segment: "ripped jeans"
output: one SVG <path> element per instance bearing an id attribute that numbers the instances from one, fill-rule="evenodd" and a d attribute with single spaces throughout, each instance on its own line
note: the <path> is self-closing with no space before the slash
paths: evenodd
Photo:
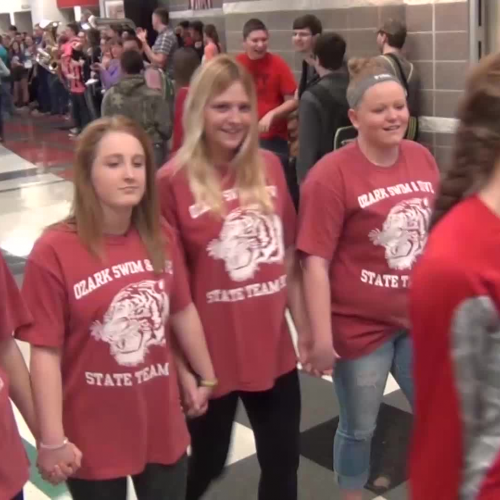
<path id="1" fill-rule="evenodd" d="M 351 490 L 362 489 L 368 480 L 370 471 L 371 440 L 376 427 L 377 418 L 389 372 L 391 372 L 411 405 L 413 406 L 412 348 L 411 338 L 405 330 L 397 334 L 373 352 L 363 357 L 350 360 L 339 360 L 336 365 L 334 375 L 335 390 L 340 404 L 340 419 L 334 442 L 334 467 L 340 488 Z"/>

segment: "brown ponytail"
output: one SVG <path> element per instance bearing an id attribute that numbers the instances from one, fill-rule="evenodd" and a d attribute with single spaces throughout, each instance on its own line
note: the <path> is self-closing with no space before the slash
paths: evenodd
<path id="1" fill-rule="evenodd" d="M 444 215 L 463 199 L 478 191 L 489 181 L 500 154 L 500 54 L 494 54 L 485 58 L 473 69 L 468 78 L 465 93 L 459 109 L 459 116 L 460 122 L 456 135 L 452 166 L 444 175 L 436 201 L 430 227 L 433 228 Z"/>

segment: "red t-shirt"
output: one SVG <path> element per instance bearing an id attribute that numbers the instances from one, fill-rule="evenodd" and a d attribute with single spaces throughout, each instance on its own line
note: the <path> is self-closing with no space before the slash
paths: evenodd
<path id="1" fill-rule="evenodd" d="M 253 78 L 256 86 L 258 105 L 258 116 L 259 120 L 265 116 L 268 112 L 283 104 L 285 96 L 293 96 L 297 87 L 294 76 L 287 64 L 281 57 L 275 54 L 267 53 L 262 59 L 254 60 L 250 59 L 246 53 L 237 55 L 237 61 L 243 65 L 249 71 Z M 285 118 L 273 121 L 269 132 L 259 135 L 263 139 L 270 139 L 276 137 L 287 139 L 287 120 Z"/>
<path id="2" fill-rule="evenodd" d="M 0 499 L 11 499 L 20 492 L 29 478 L 29 463 L 17 427 L 9 396 L 9 381 L 5 372 L 0 365 Z M 13 333 L 22 326 L 28 324 L 32 321 L 29 313 L 21 299 L 17 286 L 4 260 L 0 255 L 0 298 L 2 306 L 2 312 L 0 316 L 0 343 L 12 337 Z"/>
<path id="3" fill-rule="evenodd" d="M 81 449 L 83 456 L 82 466 L 75 477 L 95 480 L 121 477 L 141 472 L 147 463 L 173 464 L 184 454 L 189 443 L 188 433 L 181 409 L 176 375 L 169 346 L 170 336 L 167 322 L 168 316 L 182 310 L 191 303 L 186 274 L 173 232 L 168 230 L 166 270 L 162 275 L 155 274 L 144 245 L 135 229 L 130 229 L 125 236 L 105 236 L 103 261 L 92 257 L 74 232 L 61 228 L 48 231 L 37 241 L 26 265 L 23 294 L 34 316 L 34 327 L 19 331 L 18 337 L 34 345 L 62 348 L 63 422 L 66 436 Z"/>
<path id="4" fill-rule="evenodd" d="M 500 496 L 500 409 L 498 405 L 500 352 L 499 332 L 500 318 L 500 219 L 476 196 L 461 203 L 442 219 L 431 233 L 425 253 L 413 273 L 410 307 L 414 348 L 415 412 L 413 440 L 410 462 L 410 491 L 412 500 L 455 500 L 459 498 L 479 500 L 498 500 Z"/>
<path id="5" fill-rule="evenodd" d="M 222 183 L 227 212 L 224 218 L 214 215 L 204 204 L 196 204 L 183 169 L 176 171 L 173 160 L 159 171 L 158 180 L 163 214 L 179 232 L 190 276 L 191 292 L 202 321 L 209 349 L 219 383 L 214 398 L 235 391 L 263 391 L 272 388 L 276 378 L 292 370 L 296 365 L 296 358 L 285 317 L 287 300 L 284 258 L 286 249 L 294 244 L 296 216 L 279 160 L 273 153 L 261 151 L 265 159 L 268 187 L 274 201 L 275 213 L 265 214 L 255 207 L 241 207 L 234 185 L 234 176 L 228 171 Z"/>
<path id="6" fill-rule="evenodd" d="M 187 96 L 190 87 L 183 87 L 178 90 L 175 100 L 174 111 L 173 136 L 173 144 L 171 152 L 172 154 L 176 152 L 182 146 L 184 137 L 183 121 L 184 106 Z"/>
<path id="7" fill-rule="evenodd" d="M 363 155 L 356 142 L 323 157 L 310 172 L 301 190 L 301 197 L 297 248 L 304 253 L 321 257 L 331 262 L 330 269 L 332 324 L 334 344 L 337 351 L 343 358 L 356 358 L 372 352 L 399 329 L 408 328 L 407 296 L 411 269 L 424 248 L 427 238 L 427 229 L 438 180 L 438 172 L 435 161 L 427 149 L 414 142 L 402 141 L 398 161 L 392 167 L 381 167 L 373 164 Z"/>

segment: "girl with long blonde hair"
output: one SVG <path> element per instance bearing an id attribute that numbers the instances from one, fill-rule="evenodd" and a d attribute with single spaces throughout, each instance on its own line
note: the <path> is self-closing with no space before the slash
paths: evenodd
<path id="1" fill-rule="evenodd" d="M 219 56 L 198 70 L 190 86 L 184 113 L 185 142 L 176 156 L 159 173 L 159 187 L 163 213 L 176 229 L 182 242 L 194 301 L 199 311 L 218 381 L 205 415 L 188 422 L 192 440 L 192 453 L 189 464 L 187 500 L 199 499 L 213 480 L 220 476 L 226 461 L 238 399 L 244 404 L 256 437 L 257 454 L 261 468 L 259 499 L 295 500 L 297 496 L 297 471 L 299 460 L 300 395 L 295 353 L 285 317 L 285 308 L 289 306 L 300 336 L 300 350 L 305 343 L 307 324 L 302 311 L 300 269 L 295 258 L 294 244 L 296 216 L 279 160 L 274 154 L 259 149 L 256 95 L 252 79 L 245 69 L 229 56 Z M 194 385 L 197 380 L 185 369 L 181 376 Z"/>
<path id="2" fill-rule="evenodd" d="M 204 383 L 190 391 L 190 414 L 202 414 L 215 377 L 198 316 L 192 303 L 182 258 L 174 233 L 161 223 L 155 188 L 155 170 L 148 136 L 133 122 L 122 116 L 94 121 L 83 134 L 76 150 L 73 211 L 67 219 L 47 229 L 36 243 L 28 259 L 22 292 L 34 318 L 33 326 L 20 331 L 18 337 L 31 343 L 31 374 L 35 406 L 40 429 L 38 466 L 45 478 L 55 483 L 65 479 L 74 500 L 125 500 L 127 496 L 127 475 L 132 477 L 139 500 L 185 499 L 186 452 L 189 436 L 179 402 L 176 370 L 173 362 L 171 344 L 175 344 Z"/>

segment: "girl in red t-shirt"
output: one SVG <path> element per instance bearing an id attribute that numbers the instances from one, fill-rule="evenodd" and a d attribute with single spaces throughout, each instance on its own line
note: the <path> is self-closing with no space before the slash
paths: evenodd
<path id="1" fill-rule="evenodd" d="M 361 500 L 363 488 L 369 477 L 371 441 L 389 372 L 393 373 L 408 400 L 412 404 L 411 351 L 407 302 L 410 271 L 423 250 L 427 239 L 427 228 L 438 178 L 437 166 L 428 150 L 418 144 L 403 140 L 409 118 L 404 89 L 395 77 L 387 74 L 373 62 L 353 61 L 349 66 L 354 75 L 347 92 L 350 119 L 360 134 L 355 142 L 322 158 L 311 171 L 302 187 L 297 248 L 303 253 L 305 293 L 314 341 L 308 361 L 319 371 L 334 368 L 334 383 L 340 406 L 340 420 L 334 443 L 334 466 L 338 477 L 342 500 Z"/>
<path id="2" fill-rule="evenodd" d="M 300 278 L 300 268 L 295 258 L 294 243 L 296 217 L 279 159 L 271 153 L 259 150 L 256 96 L 251 76 L 229 56 L 220 56 L 205 65 L 195 76 L 190 88 L 185 109 L 186 140 L 175 158 L 160 171 L 158 180 L 162 203 L 162 212 L 177 229 L 190 276 L 191 291 L 202 320 L 207 341 L 219 382 L 205 415 L 188 423 L 193 441 L 189 468 L 187 500 L 199 499 L 214 479 L 221 475 L 226 461 L 237 404 L 241 398 L 255 434 L 258 457 L 262 472 L 259 488 L 259 499 L 296 500 L 299 444 L 300 397 L 295 353 L 285 317 L 285 308 L 289 306 L 303 344 L 307 326 L 302 309 Z"/>
<path id="3" fill-rule="evenodd" d="M 500 53 L 483 58 L 469 76 L 460 108 L 453 160 L 446 172 L 436 201 L 427 248 L 413 275 L 410 306 L 415 355 L 415 421 L 410 464 L 410 497 L 414 500 L 454 500 L 458 499 L 495 500 L 500 499 L 500 377 L 498 371 L 500 364 L 500 123 Z"/>
<path id="4" fill-rule="evenodd" d="M 23 286 L 23 295 L 33 315 L 33 325 L 18 332 L 18 337 L 31 343 L 31 375 L 35 405 L 40 428 L 38 465 L 44 475 L 55 483 L 65 478 L 65 471 L 55 471 L 55 463 L 71 468 L 68 486 L 74 500 L 125 500 L 127 496 L 127 475 L 132 477 L 139 500 L 164 499 L 185 500 L 186 452 L 189 438 L 181 405 L 171 345 L 176 346 L 199 377 L 198 384 L 183 386 L 188 413 L 196 415 L 205 411 L 209 394 L 216 381 L 199 319 L 191 299 L 183 262 L 174 232 L 161 224 L 155 189 L 155 172 L 150 145 L 146 133 L 124 116 L 97 120 L 84 131 L 76 151 L 73 213 L 64 221 L 48 229 L 35 244 L 27 262 Z"/>
<path id="5" fill-rule="evenodd" d="M 9 395 L 20 411 L 34 436 L 38 439 L 38 434 L 28 371 L 21 353 L 12 335 L 20 328 L 31 323 L 31 317 L 21 298 L 16 284 L 2 256 L 0 256 L 0 298 L 3 310 L 0 316 L 0 498 L 8 500 L 22 500 L 23 496 L 21 490 L 29 478 L 29 464 L 17 427 L 9 397 Z"/>

